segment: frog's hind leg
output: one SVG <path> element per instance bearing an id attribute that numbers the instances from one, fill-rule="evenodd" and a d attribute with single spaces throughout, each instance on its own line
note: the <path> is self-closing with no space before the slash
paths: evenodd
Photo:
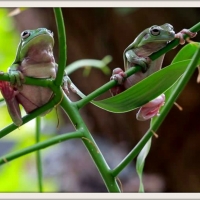
<path id="1" fill-rule="evenodd" d="M 9 82 L 5 81 L 0 81 L 0 89 L 3 96 L 6 102 L 8 111 L 14 123 L 18 126 L 22 125 L 23 122 L 22 121 L 21 114 L 18 101 L 17 101 L 15 96 L 18 94 L 18 91 L 14 90 L 13 87 L 11 87 Z"/>

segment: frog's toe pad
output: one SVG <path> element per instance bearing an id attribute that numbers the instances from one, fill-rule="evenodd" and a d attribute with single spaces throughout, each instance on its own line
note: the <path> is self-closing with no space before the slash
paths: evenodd
<path id="1" fill-rule="evenodd" d="M 14 86 L 19 87 L 17 88 L 22 89 L 22 83 L 24 83 L 24 75 L 18 70 L 12 70 L 9 72 L 10 82 L 12 86 Z"/>
<path id="2" fill-rule="evenodd" d="M 183 38 L 183 34 L 187 34 L 190 38 L 194 38 L 197 34 L 197 32 L 194 32 L 194 33 L 190 31 L 187 29 L 183 29 L 183 30 L 176 34 L 175 33 L 175 38 L 181 39 L 180 40 L 180 42 L 178 42 L 182 45 L 185 44 L 185 39 Z"/>
<path id="3" fill-rule="evenodd" d="M 142 64 L 140 65 L 142 68 L 142 70 L 141 70 L 144 74 L 148 69 L 148 67 L 146 63 L 145 62 L 143 66 Z"/>
<path id="4" fill-rule="evenodd" d="M 113 71 L 112 75 L 110 79 L 111 80 L 115 80 L 119 83 L 117 84 L 122 84 L 126 76 L 125 72 L 120 68 L 115 68 Z"/>
<path id="5" fill-rule="evenodd" d="M 17 93 L 17 91 L 13 91 L 15 90 L 11 87 L 9 82 L 5 81 L 0 81 L 0 90 L 4 98 L 4 99 L 8 100 L 12 100 L 13 98 Z"/>

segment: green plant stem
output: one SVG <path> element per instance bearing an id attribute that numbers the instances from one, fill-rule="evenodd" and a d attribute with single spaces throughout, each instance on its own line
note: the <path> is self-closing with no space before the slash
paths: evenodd
<path id="1" fill-rule="evenodd" d="M 66 62 L 67 58 L 66 59 L 67 51 L 67 47 L 66 36 L 64 22 L 61 8 L 54 8 L 54 12 L 57 26 L 58 34 L 59 51 L 59 55 L 58 70 L 57 75 L 55 80 L 55 84 L 56 86 L 60 86 L 62 82 L 64 74 L 64 70 L 66 66 Z"/>
<path id="2" fill-rule="evenodd" d="M 0 159 L 0 165 L 4 164 L 10 161 L 18 158 L 27 154 L 47 147 L 66 140 L 78 138 L 81 138 L 83 142 L 88 150 L 96 165 L 106 185 L 106 186 L 110 192 L 120 192 L 116 179 L 114 178 L 110 172 L 110 169 L 105 160 L 102 154 L 98 148 L 94 140 L 88 130 L 81 117 L 77 108 L 69 101 L 68 97 L 64 94 L 63 99 L 61 103 L 61 105 L 68 115 L 77 131 L 70 133 L 64 134 L 50 139 L 43 142 L 40 142 L 32 146 L 19 151 L 6 155 L 1 158 Z M 60 89 L 60 92 L 62 92 L 62 89 Z M 39 109 L 35 110 L 38 111 Z"/>
<path id="3" fill-rule="evenodd" d="M 59 104 L 61 99 L 62 99 L 62 92 L 59 87 L 56 86 L 52 80 L 48 80 L 47 83 L 48 83 L 48 87 L 54 92 L 54 96 L 49 102 L 28 114 L 22 118 L 24 124 L 35 118 L 48 110 L 52 110 L 51 109 Z M 11 124 L 0 131 L 0 138 L 4 137 L 6 135 L 12 131 L 18 128 L 20 129 L 20 127 L 19 127 L 12 123 L 13 124 Z M 39 79 L 38 82 L 41 82 Z M 43 79 L 42 81 L 44 81 Z"/>
<path id="4" fill-rule="evenodd" d="M 80 138 L 83 136 L 82 131 L 78 131 L 80 130 L 73 132 L 60 135 L 54 137 L 45 141 L 40 142 L 31 146 L 15 152 L 4 156 L 0 158 L 0 165 L 4 164 L 8 162 L 18 158 L 27 154 L 38 150 L 43 149 L 50 146 L 61 142 L 64 141 L 71 139 Z"/>
<path id="5" fill-rule="evenodd" d="M 37 150 L 36 153 L 36 164 L 37 170 L 38 182 L 39 192 L 43 192 L 42 176 L 42 167 L 41 154 L 39 150 Z M 36 120 L 36 143 L 39 143 L 40 141 L 40 133 L 41 121 L 40 117 L 37 117 Z"/>
<path id="6" fill-rule="evenodd" d="M 152 136 L 153 134 L 150 128 L 147 132 L 141 139 L 138 143 L 124 159 L 119 163 L 117 167 L 112 170 L 112 174 L 113 176 L 117 176 L 129 163 L 133 161 L 134 157 L 135 158 L 145 145 Z"/>
<path id="7" fill-rule="evenodd" d="M 68 101 L 67 97 L 64 93 L 64 97 L 61 103 L 61 106 L 66 113 L 69 117 L 70 118 L 72 123 L 76 129 L 83 133 L 82 137 L 82 141 L 86 147 L 98 169 L 100 173 L 109 192 L 120 192 L 120 190 L 116 180 L 112 175 L 110 172 L 110 169 L 105 160 L 101 152 L 98 147 L 93 138 L 82 119 L 79 112 L 77 107 L 73 104 Z"/>
<path id="8" fill-rule="evenodd" d="M 79 108 L 79 109 L 86 105 L 88 103 L 92 100 L 99 96 L 110 89 L 110 88 L 114 87 L 117 83 L 117 81 L 116 80 L 112 80 L 110 81 L 99 88 L 93 92 L 76 102 L 73 103 Z M 135 73 L 141 69 L 141 67 L 139 66 L 135 66 L 137 67 L 131 68 L 132 69 L 127 71 L 129 76 L 134 73 Z"/>
<path id="9" fill-rule="evenodd" d="M 174 103 L 180 94 L 183 90 L 190 79 L 196 68 L 198 61 L 198 60 L 200 56 L 200 46 L 194 55 L 191 61 L 186 70 L 180 79 L 173 88 L 170 95 L 165 104 L 165 105 L 162 110 L 162 114 L 157 118 L 153 121 L 151 129 L 152 130 L 156 131 L 159 127 L 167 115 L 171 108 L 174 104 Z"/>
<path id="10" fill-rule="evenodd" d="M 49 87 L 52 83 L 53 79 L 40 78 L 36 78 L 28 77 L 25 76 L 23 82 L 24 80 L 24 84 L 31 85 L 46 87 Z M 0 74 L 0 80 L 5 81 L 10 81 L 10 78 L 8 73 L 2 73 L 4 74 Z"/>
<path id="11" fill-rule="evenodd" d="M 22 118 L 23 120 L 23 124 L 24 124 L 35 118 L 49 109 L 53 107 L 54 107 L 55 103 L 55 98 L 54 98 L 52 99 L 48 102 L 48 103 L 34 111 L 27 115 Z M 8 134 L 14 130 L 18 128 L 20 129 L 20 127 L 19 127 L 12 123 L 13 124 L 11 124 L 4 128 L 0 131 L 0 138 L 1 138 Z"/>
<path id="12" fill-rule="evenodd" d="M 131 151 L 122 161 L 117 167 L 112 170 L 112 172 L 113 176 L 117 176 L 131 161 L 135 158 L 142 149 L 147 142 L 152 136 L 153 134 L 152 129 L 153 131 L 157 131 L 157 130 L 167 115 L 173 105 L 175 101 L 178 97 L 181 92 L 184 88 L 187 83 L 191 77 L 197 65 L 199 57 L 200 57 L 200 48 L 198 48 L 197 52 L 196 52 L 191 61 L 187 69 L 184 73 L 182 77 L 181 77 L 169 98 L 165 104 L 164 109 L 163 107 L 162 112 L 159 117 L 158 116 L 152 124 L 152 125 L 146 133 L 139 142 Z"/>

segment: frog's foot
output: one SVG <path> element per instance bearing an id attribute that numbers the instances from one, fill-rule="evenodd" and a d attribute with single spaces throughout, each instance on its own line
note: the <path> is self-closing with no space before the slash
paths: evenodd
<path id="1" fill-rule="evenodd" d="M 77 93 L 76 89 L 75 91 L 75 88 L 72 87 L 72 82 L 70 78 L 66 75 L 63 77 L 63 83 L 62 87 L 66 95 L 69 95 L 70 94 L 69 90 L 70 88 L 72 92 Z"/>
<path id="2" fill-rule="evenodd" d="M 146 57 L 140 57 L 135 54 L 132 50 L 128 50 L 130 51 L 127 51 L 125 55 L 127 59 L 128 63 L 128 66 L 126 67 L 130 68 L 136 66 L 134 65 L 138 65 L 141 66 L 142 70 L 140 70 L 144 73 L 148 70 L 149 62 L 150 62 L 150 58 Z"/>
<path id="3" fill-rule="evenodd" d="M 138 65 L 143 69 L 141 70 L 144 74 L 148 69 L 148 63 L 150 59 L 151 58 L 146 57 L 148 58 L 142 58 L 142 57 L 138 59 L 134 62 L 134 65 Z"/>
<path id="4" fill-rule="evenodd" d="M 126 77 L 126 75 L 124 71 L 120 68 L 115 68 L 113 71 L 112 75 L 110 79 L 111 80 L 116 80 L 118 84 L 119 85 L 117 85 L 110 89 L 111 94 L 114 96 L 124 91 L 125 90 L 124 81 Z"/>
<path id="5" fill-rule="evenodd" d="M 12 99 L 16 96 L 14 95 L 18 94 L 18 91 L 15 90 L 11 87 L 9 82 L 5 81 L 0 81 L 0 90 L 3 96 L 6 101 L 12 101 Z"/>
<path id="6" fill-rule="evenodd" d="M 15 86 L 16 87 L 19 89 L 23 88 L 22 87 L 22 83 L 24 82 L 24 75 L 18 70 L 9 70 L 9 74 L 11 86 Z"/>
<path id="7" fill-rule="evenodd" d="M 160 107 L 164 105 L 165 99 L 165 95 L 163 94 L 159 96 L 155 99 L 149 102 L 140 108 L 137 114 L 136 115 L 137 120 L 142 121 L 144 121 L 150 119 L 155 116 L 159 116 L 159 113 Z"/>
<path id="8" fill-rule="evenodd" d="M 16 126 L 21 126 L 23 122 L 21 118 L 20 107 L 19 109 L 19 104 L 16 100 L 15 96 L 19 93 L 18 91 L 13 89 L 13 87 L 11 87 L 10 83 L 6 81 L 0 81 L 0 90 L 6 102 L 8 111 L 12 119 Z"/>
<path id="9" fill-rule="evenodd" d="M 181 45 L 185 44 L 185 39 L 183 37 L 184 34 L 186 34 L 191 38 L 195 37 L 197 34 L 197 32 L 194 33 L 190 31 L 187 29 L 183 29 L 183 30 L 176 34 L 175 33 L 175 38 L 176 38 L 180 39 L 180 43 Z"/>
<path id="10" fill-rule="evenodd" d="M 126 77 L 126 75 L 124 71 L 120 68 L 115 68 L 113 71 L 112 75 L 110 79 L 111 80 L 116 80 L 119 85 L 123 83 Z"/>

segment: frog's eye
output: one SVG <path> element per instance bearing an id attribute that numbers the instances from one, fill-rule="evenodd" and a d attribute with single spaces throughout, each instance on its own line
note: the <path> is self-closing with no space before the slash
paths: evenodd
<path id="1" fill-rule="evenodd" d="M 150 33 L 154 36 L 158 36 L 160 34 L 160 30 L 156 28 L 154 28 L 150 30 Z"/>
<path id="2" fill-rule="evenodd" d="M 28 31 L 23 31 L 21 34 L 21 38 L 24 39 L 28 38 L 30 36 L 30 32 Z"/>

